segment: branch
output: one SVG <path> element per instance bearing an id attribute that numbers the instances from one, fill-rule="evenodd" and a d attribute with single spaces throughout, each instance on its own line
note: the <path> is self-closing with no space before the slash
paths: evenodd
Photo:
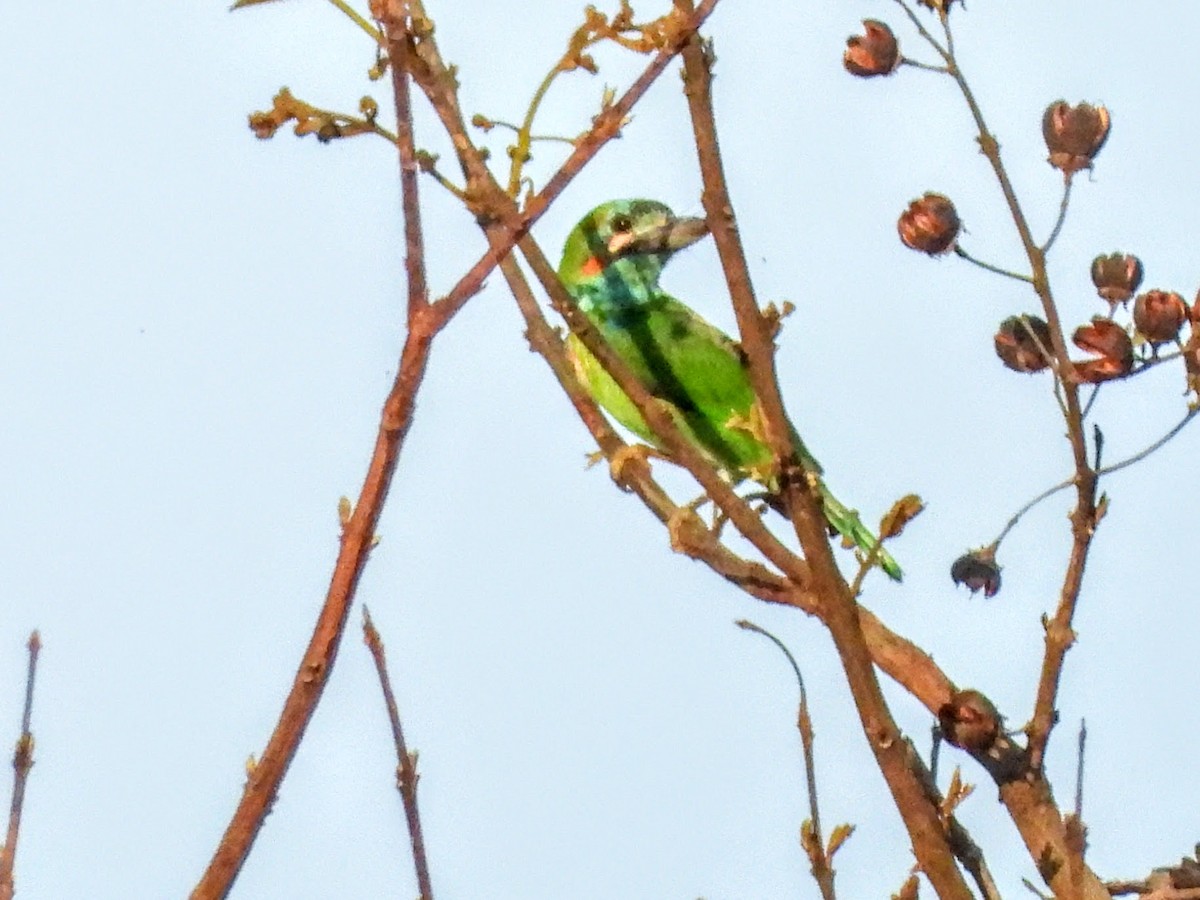
<path id="1" fill-rule="evenodd" d="M 801 839 L 810 861 L 812 874 L 818 885 L 823 900 L 835 900 L 834 871 L 831 866 L 833 851 L 827 851 L 821 828 L 813 748 L 814 736 L 804 680 L 796 660 L 783 642 L 767 630 L 747 620 L 742 619 L 735 622 L 738 627 L 758 633 L 769 639 L 784 655 L 793 669 L 799 687 L 800 697 L 797 724 L 801 739 L 810 814 L 809 827 L 801 830 Z"/>
<path id="2" fill-rule="evenodd" d="M 424 262 L 419 219 L 406 221 L 407 267 L 409 274 L 409 307 L 408 328 L 395 379 L 384 405 L 372 457 L 355 507 L 343 524 L 340 549 L 321 611 L 277 723 L 260 760 L 250 769 L 241 799 L 207 869 L 191 895 L 194 900 L 213 900 L 227 895 L 253 845 L 321 697 L 337 655 L 349 611 L 365 564 L 375 541 L 375 530 L 411 422 L 417 394 L 423 381 L 434 337 L 453 316 L 435 316 L 424 299 Z M 404 141 L 400 141 L 401 177 L 406 212 L 415 207 L 416 181 L 406 177 Z M 405 58 L 390 60 L 394 72 L 407 73 Z M 399 122 L 399 131 L 411 133 L 411 119 Z M 400 114 L 409 109 L 400 95 L 395 101 Z M 389 53 L 404 45 L 404 41 L 389 40 Z M 403 87 L 406 74 L 397 82 Z M 399 15 L 392 22 L 405 20 Z"/>
<path id="3" fill-rule="evenodd" d="M 41 647 L 40 635 L 35 629 L 27 642 L 28 660 L 24 705 L 20 735 L 16 743 L 13 759 L 14 779 L 9 818 L 5 842 L 0 851 L 0 900 L 12 900 L 14 893 L 14 866 L 27 780 L 33 764 L 34 739 L 31 730 L 31 717 L 37 662 Z"/>
<path id="4" fill-rule="evenodd" d="M 369 649 L 379 678 L 389 718 L 398 759 L 397 782 L 405 812 L 415 872 L 420 893 L 419 900 L 432 900 L 433 896 L 417 799 L 417 789 L 419 778 L 417 771 L 417 753 L 408 751 L 397 705 L 387 670 L 385 648 L 365 604 L 363 610 L 363 625 L 364 641 Z"/>
<path id="5" fill-rule="evenodd" d="M 931 803 L 911 765 L 910 750 L 893 718 L 882 694 L 858 614 L 858 605 L 833 557 L 819 501 L 800 463 L 778 386 L 771 333 L 757 303 L 724 177 L 712 104 L 710 62 L 699 36 L 692 36 L 684 50 L 685 87 L 704 186 L 703 202 L 727 282 L 751 381 L 761 409 L 767 441 L 781 464 L 781 482 L 787 507 L 812 575 L 813 586 L 820 599 L 820 617 L 833 638 L 858 710 L 862 727 L 904 822 L 920 866 L 942 898 L 971 898 L 971 893 L 955 863 L 936 805 Z"/>

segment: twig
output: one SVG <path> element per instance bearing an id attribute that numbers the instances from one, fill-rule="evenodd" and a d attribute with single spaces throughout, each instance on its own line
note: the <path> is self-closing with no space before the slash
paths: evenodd
<path id="1" fill-rule="evenodd" d="M 1043 249 L 1037 245 L 1001 157 L 998 141 L 988 128 L 981 110 L 950 46 L 951 31 L 943 9 L 940 19 L 948 39 L 945 47 L 927 31 L 907 0 L 895 0 L 918 30 L 944 60 L 963 97 L 976 126 L 979 145 L 993 171 L 1030 264 L 1033 288 L 1040 301 L 1052 341 L 1057 393 L 1060 397 L 1075 473 L 1072 482 L 1076 490 L 1076 502 L 1071 516 L 1072 544 L 1055 613 L 1046 623 L 1045 648 L 1033 714 L 1028 727 L 1028 769 L 1025 779 L 1001 784 L 1001 797 L 1039 867 L 1051 873 L 1048 879 L 1057 894 L 1066 895 L 1076 888 L 1071 876 L 1076 871 L 1062 817 L 1046 813 L 1054 805 L 1042 768 L 1046 745 L 1055 721 L 1055 705 L 1065 654 L 1075 638 L 1071 625 L 1082 586 L 1083 575 L 1096 525 L 1096 473 L 1089 464 L 1078 385 L 1068 352 L 1062 324 L 1050 286 Z M 1081 896 L 1098 900 L 1108 896 L 1096 875 L 1081 865 Z M 1051 857 L 1058 864 L 1052 867 L 1041 865 Z"/>
<path id="2" fill-rule="evenodd" d="M 1064 187 L 1057 219 L 1049 235 L 1041 248 L 1042 253 L 1046 255 L 1058 237 L 1064 224 L 1068 210 L 1072 187 L 1074 181 L 1072 175 L 1065 175 L 1064 180 Z"/>
<path id="3" fill-rule="evenodd" d="M 397 786 L 404 806 L 414 866 L 420 893 L 419 900 L 432 900 L 433 896 L 417 799 L 417 789 L 419 778 L 417 771 L 417 753 L 408 750 L 403 732 L 397 704 L 387 670 L 385 648 L 366 606 L 363 605 L 363 627 L 364 640 L 371 654 L 380 682 L 389 718 L 398 759 L 397 773 Z"/>
<path id="4" fill-rule="evenodd" d="M 191 895 L 193 900 L 215 900 L 226 896 L 250 851 L 322 695 L 337 654 L 360 577 L 375 539 L 375 531 L 412 417 L 416 397 L 424 378 L 433 339 L 454 314 L 434 316 L 429 305 L 414 301 L 418 291 L 410 281 L 408 330 L 394 382 L 384 404 L 373 454 L 354 510 L 342 526 L 341 545 L 325 600 L 277 724 L 260 759 L 248 774 L 241 800 L 207 868 Z M 407 271 L 418 274 L 417 284 L 423 296 L 424 262 L 418 223 L 406 223 Z M 415 182 L 401 178 L 405 192 L 415 190 Z M 406 72 L 404 64 L 392 59 L 393 71 Z M 416 197 L 405 197 L 404 207 L 407 212 Z M 397 97 L 398 112 L 405 109 Z M 404 21 L 402 12 L 393 21 Z M 389 41 L 391 51 L 398 42 Z"/>
<path id="5" fill-rule="evenodd" d="M 773 634 L 752 622 L 742 619 L 734 623 L 740 628 L 757 633 L 769 639 L 785 656 L 792 668 L 798 683 L 800 696 L 797 724 L 801 738 L 813 841 L 811 847 L 806 847 L 812 869 L 812 874 L 818 885 L 824 900 L 834 900 L 836 895 L 834 885 L 835 873 L 826 849 L 820 821 L 813 746 L 814 736 L 804 680 L 798 664 L 786 645 Z"/>
<path id="6" fill-rule="evenodd" d="M 408 34 L 402 2 L 393 2 L 390 6 L 393 21 L 381 24 L 385 34 L 392 78 L 397 125 L 396 140 L 398 154 L 406 246 L 405 264 L 408 290 L 408 318 L 410 326 L 414 317 L 429 304 L 424 267 L 424 252 L 419 199 L 419 170 L 414 139 L 410 90 L 410 66 L 408 46 Z"/>
<path id="7" fill-rule="evenodd" d="M 33 762 L 34 739 L 31 730 L 31 718 L 37 662 L 41 647 L 40 633 L 34 630 L 27 641 L 28 659 L 24 704 L 20 736 L 17 740 L 13 758 L 14 777 L 9 819 L 4 846 L 0 850 L 0 900 L 12 900 L 14 893 L 14 866 L 27 781 Z"/>
<path id="8" fill-rule="evenodd" d="M 999 275 L 1031 284 L 1033 283 L 1033 278 L 1022 273 L 1014 272 L 978 259 L 956 243 L 953 250 L 956 256 L 985 270 Z"/>
<path id="9" fill-rule="evenodd" d="M 1085 750 L 1087 734 L 1086 721 L 1082 718 L 1078 734 L 1077 753 L 1077 766 L 1075 792 L 1074 814 L 1076 818 L 1082 820 Z"/>
<path id="10" fill-rule="evenodd" d="M 1163 435 L 1141 450 L 1118 462 L 1095 470 L 1097 479 L 1110 475 L 1143 460 L 1164 446 L 1180 433 L 1200 412 L 1200 407 L 1190 410 L 1170 429 Z M 1047 498 L 1070 487 L 1076 482 L 1072 476 L 1048 488 L 1027 502 L 1011 517 L 995 540 L 993 545 L 998 545 L 1016 525 L 1023 516 Z"/>

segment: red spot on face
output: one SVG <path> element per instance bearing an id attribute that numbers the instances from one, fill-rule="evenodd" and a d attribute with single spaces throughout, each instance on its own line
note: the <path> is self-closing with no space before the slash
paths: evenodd
<path id="1" fill-rule="evenodd" d="M 603 265 L 597 256 L 591 256 L 582 264 L 581 271 L 584 276 L 592 277 L 600 274 L 603 269 Z"/>

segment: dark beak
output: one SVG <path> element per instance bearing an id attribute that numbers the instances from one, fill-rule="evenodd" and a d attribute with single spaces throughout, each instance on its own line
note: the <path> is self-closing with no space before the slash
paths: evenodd
<path id="1" fill-rule="evenodd" d="M 614 258 L 630 255 L 672 253 L 691 245 L 705 236 L 709 232 L 705 218 L 678 217 L 652 229 L 633 234 L 628 233 L 616 235 L 610 242 L 609 249 Z"/>

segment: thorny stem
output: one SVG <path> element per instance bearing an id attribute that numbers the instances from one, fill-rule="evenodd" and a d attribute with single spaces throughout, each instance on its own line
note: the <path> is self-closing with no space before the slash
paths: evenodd
<path id="1" fill-rule="evenodd" d="M 862 629 L 858 604 L 834 560 L 820 503 L 798 457 L 778 387 L 772 338 L 755 296 L 725 179 L 716 131 L 711 92 L 711 62 L 698 35 L 692 35 L 684 49 L 685 87 L 704 188 L 702 200 L 727 283 L 751 383 L 761 411 L 766 439 L 780 465 L 780 479 L 784 501 L 804 553 L 813 586 L 821 600 L 821 617 L 836 646 L 865 734 L 907 830 L 920 867 L 942 898 L 968 898 L 972 895 L 954 861 L 936 805 L 931 803 L 913 766 L 911 745 L 904 741 L 883 696 Z M 681 0 L 686 10 L 690 0 Z"/>
<path id="2" fill-rule="evenodd" d="M 1030 276 L 1005 269 L 983 261 L 971 255 L 959 244 L 955 244 L 954 253 L 960 258 L 990 272 L 1027 283 L 1032 284 L 1034 279 Z"/>
<path id="3" fill-rule="evenodd" d="M 14 779 L 5 843 L 0 850 L 0 900 L 12 900 L 15 892 L 14 883 L 14 866 L 27 781 L 33 762 L 34 740 L 31 730 L 32 707 L 37 665 L 41 644 L 39 632 L 34 630 L 27 643 L 28 659 L 21 732 L 16 743 L 13 759 Z"/>
<path id="4" fill-rule="evenodd" d="M 757 633 L 772 641 L 784 655 L 793 669 L 799 688 L 800 697 L 797 723 L 801 738 L 813 840 L 812 847 L 806 847 L 812 868 L 812 875 L 817 882 L 824 900 L 835 900 L 834 877 L 831 860 L 826 852 L 820 820 L 813 745 L 814 736 L 804 680 L 797 662 L 785 644 L 772 633 L 750 621 L 743 619 L 734 623 L 740 628 Z"/>
<path id="5" fill-rule="evenodd" d="M 364 604 L 362 625 L 365 643 L 370 651 L 380 682 L 398 759 L 397 773 L 397 787 L 403 803 L 410 840 L 410 845 L 419 892 L 419 900 L 432 900 L 433 896 L 417 796 L 419 777 L 417 770 L 417 753 L 408 750 L 394 693 L 387 669 L 385 647 L 366 606 Z"/>

